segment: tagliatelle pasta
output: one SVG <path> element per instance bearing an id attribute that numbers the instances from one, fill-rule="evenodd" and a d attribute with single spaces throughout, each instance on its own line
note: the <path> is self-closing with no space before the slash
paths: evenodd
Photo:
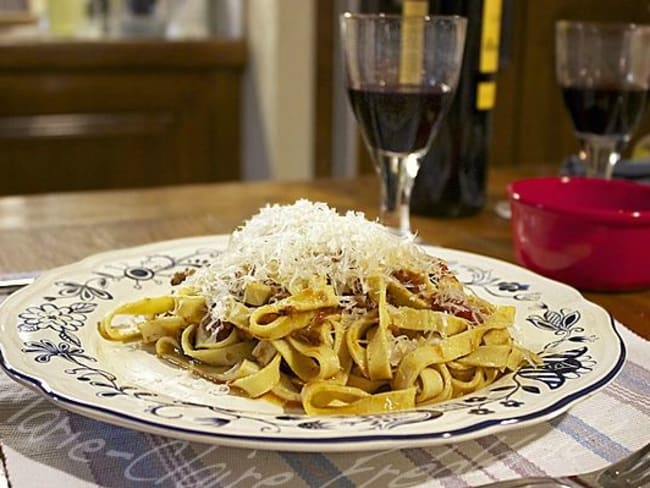
<path id="1" fill-rule="evenodd" d="M 316 415 L 378 413 L 409 409 L 447 400 L 478 390 L 526 362 L 538 362 L 537 356 L 515 344 L 510 333 L 515 311 L 513 307 L 493 305 L 466 290 L 443 261 L 425 253 L 412 241 L 399 238 L 380 225 L 356 213 L 340 215 L 325 205 L 301 200 L 290 206 L 268 206 L 233 233 L 226 249 L 211 264 L 184 278 L 168 296 L 146 298 L 117 307 L 98 324 L 102 337 L 115 341 L 139 341 L 154 345 L 157 356 L 211 381 L 227 384 L 233 389 L 254 399 L 272 395 L 291 405 L 301 405 L 306 413 Z"/>

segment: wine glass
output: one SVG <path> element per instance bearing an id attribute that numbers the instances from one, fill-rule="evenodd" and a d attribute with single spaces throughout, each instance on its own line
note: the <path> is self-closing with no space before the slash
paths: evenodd
<path id="1" fill-rule="evenodd" d="M 631 24 L 615 24 L 580 22 L 561 20 L 556 23 L 555 37 L 556 45 L 556 74 L 563 91 L 564 102 L 571 116 L 580 147 L 579 156 L 587 177 L 611 178 L 614 166 L 619 160 L 622 152 L 641 121 L 647 102 L 650 83 L 650 26 Z"/>
<path id="2" fill-rule="evenodd" d="M 407 16 L 376 14 L 356 14 L 346 13 L 341 16 L 341 31 L 347 89 L 352 108 L 381 181 L 381 222 L 401 236 L 411 237 L 410 218 L 410 199 L 412 187 L 420 166 L 420 158 L 425 155 L 450 103 L 458 82 L 465 39 L 466 19 L 454 16 Z"/>

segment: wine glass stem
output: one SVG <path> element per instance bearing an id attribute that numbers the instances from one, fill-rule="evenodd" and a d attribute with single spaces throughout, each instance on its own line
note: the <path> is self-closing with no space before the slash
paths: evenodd
<path id="1" fill-rule="evenodd" d="M 583 164 L 586 176 L 599 178 L 610 179 L 612 176 L 614 166 L 621 159 L 621 153 L 625 146 L 627 139 L 623 136 L 601 136 L 589 134 L 582 134 L 578 133 L 578 139 L 580 148 L 579 157 Z"/>
<path id="2" fill-rule="evenodd" d="M 381 222 L 401 235 L 406 236 L 411 236 L 410 219 L 410 201 L 412 188 L 420 165 L 419 159 L 413 155 L 398 156 L 377 152 L 375 156 L 377 163 L 377 167 L 381 180 Z"/>

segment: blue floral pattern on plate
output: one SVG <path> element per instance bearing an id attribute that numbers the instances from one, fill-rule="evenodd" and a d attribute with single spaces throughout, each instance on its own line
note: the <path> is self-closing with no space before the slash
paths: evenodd
<path id="1" fill-rule="evenodd" d="M 346 450 L 435 444 L 474 437 L 515 425 L 527 425 L 559 414 L 578 399 L 611 381 L 624 361 L 624 347 L 606 312 L 583 300 L 577 292 L 506 263 L 458 251 L 431 248 L 430 253 L 446 258 L 461 280 L 475 293 L 495 302 L 517 306 L 516 331 L 525 345 L 537 351 L 544 361 L 540 366 L 525 366 L 476 394 L 414 411 L 389 414 L 331 417 L 310 417 L 256 401 L 231 396 L 223 385 L 214 385 L 166 367 L 151 354 L 134 346 L 107 343 L 94 331 L 97 320 L 119 303 L 141 297 L 168 293 L 170 278 L 178 271 L 200 267 L 217 257 L 226 240 L 221 236 L 174 241 L 98 255 L 71 266 L 54 270 L 27 289 L 9 299 L 0 312 L 1 324 L 0 361 L 4 369 L 17 380 L 39 387 L 66 407 L 119 424 L 178 437 L 239 446 L 305 450 Z M 169 392 L 171 384 L 180 384 L 189 393 Z M 123 360 L 111 362 L 113 354 Z"/>

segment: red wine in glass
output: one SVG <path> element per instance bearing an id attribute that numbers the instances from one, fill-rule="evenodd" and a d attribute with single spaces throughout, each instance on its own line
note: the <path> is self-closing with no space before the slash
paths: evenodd
<path id="1" fill-rule="evenodd" d="M 347 88 L 350 102 L 367 144 L 374 150 L 401 154 L 425 153 L 441 119 L 452 97 L 452 89 L 443 83 L 428 86 L 412 85 L 362 85 L 358 88 Z"/>
<path id="2" fill-rule="evenodd" d="M 645 111 L 648 100 L 648 90 L 641 87 L 598 87 L 564 86 L 563 91 L 564 102 L 570 113 L 577 132 L 604 136 L 611 135 L 629 135 L 635 131 Z"/>

